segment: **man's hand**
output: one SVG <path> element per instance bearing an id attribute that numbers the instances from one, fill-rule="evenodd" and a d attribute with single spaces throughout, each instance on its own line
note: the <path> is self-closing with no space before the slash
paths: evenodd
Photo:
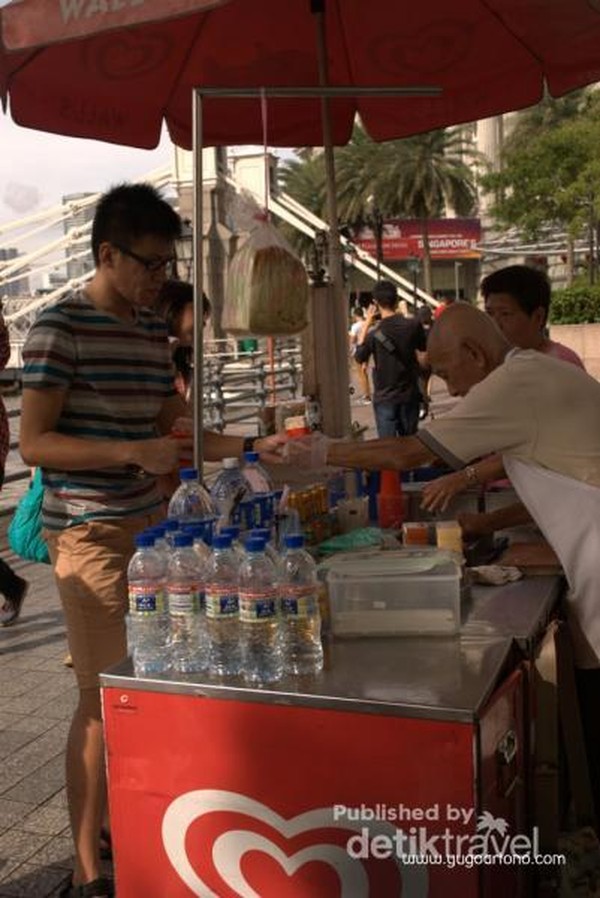
<path id="1" fill-rule="evenodd" d="M 422 497 L 421 507 L 431 512 L 438 511 L 445 511 L 452 498 L 457 495 L 466 490 L 468 484 L 463 471 L 458 471 L 438 478 L 430 482 L 424 487 Z"/>
<path id="2" fill-rule="evenodd" d="M 312 434 L 287 441 L 283 450 L 283 462 L 304 469 L 315 469 L 324 468 L 327 464 L 327 453 L 332 441 L 320 432 L 313 432 Z"/>
<path id="3" fill-rule="evenodd" d="M 468 541 L 494 532 L 494 525 L 488 513 L 474 513 L 462 512 L 457 515 L 457 520 L 462 530 L 464 540 Z"/>
<path id="4" fill-rule="evenodd" d="M 275 434 L 256 439 L 254 442 L 254 451 L 258 452 L 261 461 L 272 464 L 280 464 L 283 460 L 283 455 L 288 439 L 284 431 Z"/>
<path id="5" fill-rule="evenodd" d="M 189 455 L 192 448 L 192 439 L 173 439 L 171 435 L 154 439 L 135 441 L 131 443 L 131 462 L 150 474 L 159 475 L 167 474 L 175 470 L 179 465 L 180 455 Z"/>

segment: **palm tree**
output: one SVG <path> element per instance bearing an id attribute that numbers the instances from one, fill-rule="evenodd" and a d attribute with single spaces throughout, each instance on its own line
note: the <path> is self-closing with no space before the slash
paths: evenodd
<path id="1" fill-rule="evenodd" d="M 432 288 L 431 257 L 428 226 L 430 219 L 441 215 L 446 207 L 450 207 L 457 215 L 468 215 L 475 207 L 476 195 L 474 175 L 466 160 L 475 154 L 459 127 L 429 132 L 402 140 L 393 142 L 387 165 L 378 172 L 376 192 L 381 207 L 387 215 L 400 215 L 420 219 L 423 227 L 423 252 L 425 288 L 430 293 Z"/>
<path id="2" fill-rule="evenodd" d="M 442 214 L 445 206 L 450 206 L 459 215 L 469 214 L 474 209 L 476 193 L 473 173 L 466 161 L 475 154 L 461 129 L 455 128 L 435 131 L 400 140 L 376 143 L 371 140 L 360 125 L 356 123 L 350 143 L 336 151 L 336 172 L 339 218 L 356 230 L 368 223 L 373 207 L 377 207 L 384 218 L 399 217 L 419 218 L 423 223 L 425 288 L 431 292 L 431 258 L 428 234 L 428 223 L 431 218 Z M 311 153 L 304 161 L 294 160 L 284 166 L 282 179 L 286 190 L 315 213 L 323 216 L 325 212 L 325 175 L 322 155 Z"/>

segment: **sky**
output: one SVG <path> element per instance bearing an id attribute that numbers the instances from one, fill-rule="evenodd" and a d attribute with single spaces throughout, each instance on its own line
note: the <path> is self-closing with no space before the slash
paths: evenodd
<path id="1" fill-rule="evenodd" d="M 83 191 L 102 191 L 117 182 L 142 176 L 172 161 L 172 147 L 165 135 L 157 149 L 151 151 L 119 146 L 98 141 L 79 139 L 50 134 L 16 126 L 8 115 L 0 114 L 0 225 L 61 202 L 62 195 Z"/>

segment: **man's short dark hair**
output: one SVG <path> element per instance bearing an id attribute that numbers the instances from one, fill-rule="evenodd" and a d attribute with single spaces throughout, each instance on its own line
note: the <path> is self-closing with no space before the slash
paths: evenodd
<path id="1" fill-rule="evenodd" d="M 388 309 L 395 309 L 398 304 L 398 292 L 396 286 L 390 281 L 386 280 L 382 280 L 377 283 L 373 289 L 373 298 L 376 303 L 383 308 Z"/>
<path id="2" fill-rule="evenodd" d="M 114 187 L 102 196 L 98 203 L 93 221 L 91 241 L 94 260 L 97 266 L 99 259 L 99 248 L 101 243 L 108 242 L 114 245 L 129 248 L 132 242 L 148 235 L 156 236 L 169 240 L 177 240 L 181 235 L 181 220 L 178 214 L 150 183 L 124 183 Z"/>
<path id="3" fill-rule="evenodd" d="M 513 265 L 500 269 L 484 278 L 481 283 L 481 293 L 485 299 L 491 294 L 506 293 L 515 300 L 523 312 L 530 316 L 540 307 L 544 309 L 546 321 L 548 314 L 551 296 L 551 287 L 548 277 L 544 272 L 525 265 Z"/>

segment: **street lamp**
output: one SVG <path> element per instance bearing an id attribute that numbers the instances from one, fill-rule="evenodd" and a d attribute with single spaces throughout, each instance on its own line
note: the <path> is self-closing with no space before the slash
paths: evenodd
<path id="1" fill-rule="evenodd" d="M 191 220 L 187 218 L 182 220 L 182 229 L 181 236 L 176 242 L 176 259 L 174 276 L 179 279 L 191 282 L 192 278 L 193 258 L 193 233 Z"/>
<path id="2" fill-rule="evenodd" d="M 460 296 L 460 269 L 463 263 L 455 260 L 454 265 L 455 293 L 455 300 L 459 302 Z"/>
<path id="3" fill-rule="evenodd" d="M 413 309 L 416 313 L 418 306 L 417 281 L 421 265 L 419 258 L 416 256 L 411 256 L 408 261 L 408 269 L 412 275 L 413 285 Z"/>
<path id="4" fill-rule="evenodd" d="M 376 248 L 377 276 L 377 283 L 381 278 L 381 264 L 383 260 L 383 244 L 384 218 L 372 194 L 367 200 L 367 207 L 369 211 L 366 220 L 367 223 L 374 235 Z"/>

